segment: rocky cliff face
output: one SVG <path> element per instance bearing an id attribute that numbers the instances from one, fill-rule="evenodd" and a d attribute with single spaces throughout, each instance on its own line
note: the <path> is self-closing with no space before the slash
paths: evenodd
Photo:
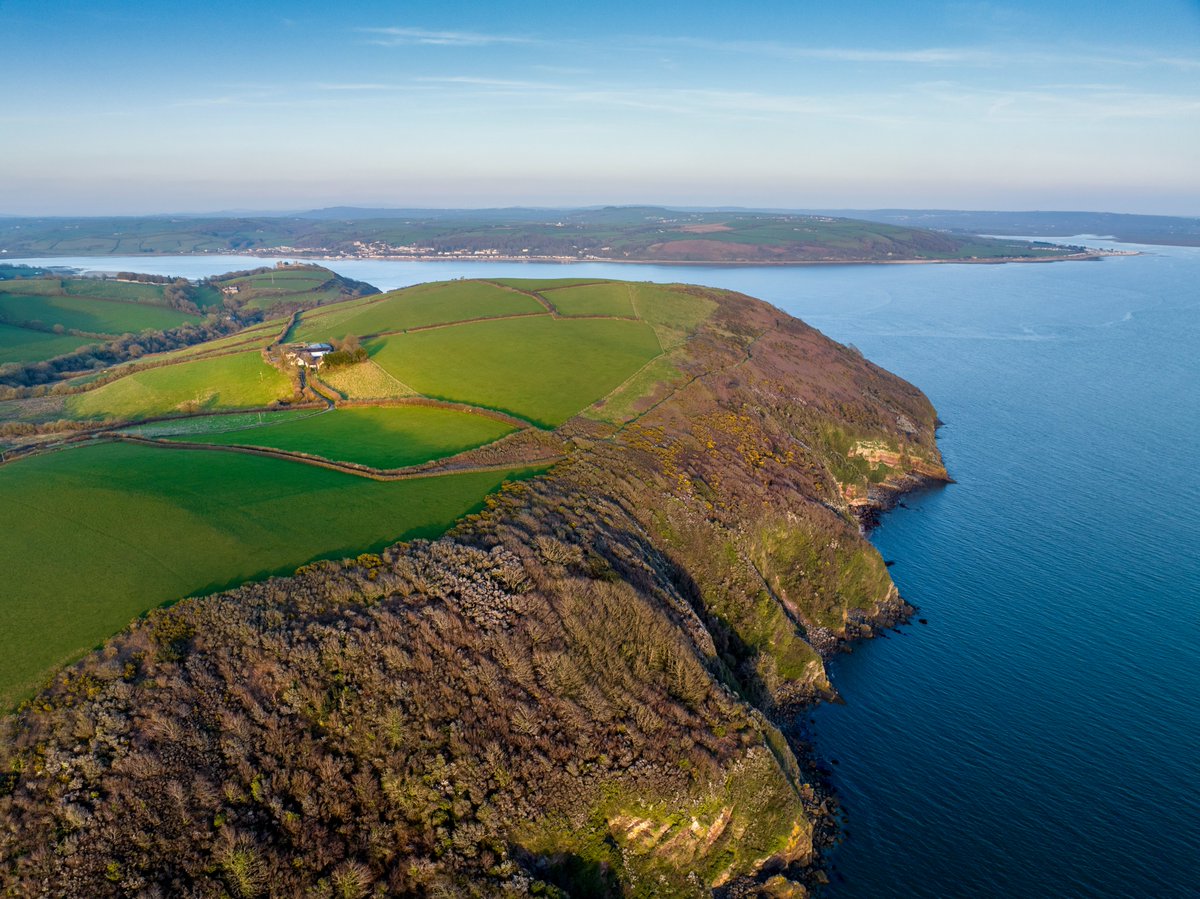
<path id="1" fill-rule="evenodd" d="M 855 518 L 889 487 L 945 476 L 934 440 L 935 412 L 919 391 L 766 304 L 733 294 L 703 290 L 717 311 L 670 355 L 677 374 L 618 414 L 576 418 L 558 431 L 567 459 L 539 478 L 509 486 L 442 540 L 407 544 L 155 612 L 69 671 L 4 726 L 0 755 L 0 876 L 15 895 L 127 896 L 616 895 L 800 895 L 813 863 L 819 800 L 778 727 L 797 706 L 830 693 L 822 655 L 906 612 L 881 560 Z"/>

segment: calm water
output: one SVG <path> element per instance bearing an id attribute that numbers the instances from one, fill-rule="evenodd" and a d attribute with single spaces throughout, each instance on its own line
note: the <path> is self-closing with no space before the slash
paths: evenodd
<path id="1" fill-rule="evenodd" d="M 738 289 L 774 302 L 925 389 L 946 422 L 940 445 L 957 484 L 910 500 L 873 535 L 903 592 L 929 620 L 839 659 L 832 674 L 847 704 L 817 710 L 819 752 L 836 762 L 834 779 L 848 815 L 848 839 L 835 853 L 834 897 L 928 896 L 1195 896 L 1200 884 L 1200 405 L 1200 249 L 1146 248 L 1150 256 L 1051 265 L 752 268 L 456 263 L 337 262 L 334 269 L 384 288 L 455 276 L 602 276 L 662 281 L 685 280 Z M 105 259 L 103 267 L 197 276 L 260 264 L 242 257 Z M 52 261 L 100 268 L 96 259 Z"/>

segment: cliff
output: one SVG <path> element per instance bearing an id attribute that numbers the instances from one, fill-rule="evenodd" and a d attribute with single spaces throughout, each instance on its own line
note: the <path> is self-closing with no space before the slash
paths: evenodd
<path id="1" fill-rule="evenodd" d="M 620 895 L 799 895 L 814 864 L 821 803 L 780 728 L 796 708 L 830 692 L 822 655 L 904 615 L 906 608 L 855 517 L 888 487 L 946 477 L 935 443 L 936 415 L 921 392 L 767 304 L 734 294 L 696 289 L 717 311 L 670 355 L 672 374 L 558 430 L 567 458 L 540 478 L 508 486 L 441 540 L 410 543 L 155 611 L 68 671 L 3 726 L 0 747 L 0 877 L 13 895 L 121 896 Z"/>

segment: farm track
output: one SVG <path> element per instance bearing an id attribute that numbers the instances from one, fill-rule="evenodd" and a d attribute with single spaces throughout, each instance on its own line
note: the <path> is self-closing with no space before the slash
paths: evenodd
<path id="1" fill-rule="evenodd" d="M 209 444 L 180 441 L 171 441 L 125 434 L 112 434 L 105 439 L 161 448 L 238 453 L 301 463 L 379 481 L 396 481 L 435 477 L 445 475 L 504 471 L 529 465 L 552 464 L 562 459 L 560 455 L 525 462 L 509 461 L 487 465 L 456 465 L 455 460 L 474 452 L 479 448 L 417 465 L 394 469 L 378 469 L 357 463 L 330 460 L 320 456 L 265 447 Z"/>
<path id="2" fill-rule="evenodd" d="M 367 340 L 382 337 L 444 329 L 467 324 L 535 317 L 549 317 L 554 318 L 558 316 L 542 312 L 530 312 L 528 313 L 511 313 L 506 315 L 477 317 L 450 322 L 438 323 L 416 326 L 411 328 L 376 332 L 362 335 L 362 339 Z"/>
<path id="3" fill-rule="evenodd" d="M 551 301 L 538 292 L 522 289 L 492 281 L 480 279 L 475 279 L 477 283 L 484 284 L 527 296 L 533 299 L 543 306 L 550 315 L 554 317 L 558 317 L 559 313 L 557 309 Z"/>
<path id="4" fill-rule="evenodd" d="M 628 321 L 645 321 L 637 313 L 631 297 L 631 305 L 634 309 L 634 317 L 626 316 L 599 314 L 564 314 L 544 293 L 551 293 L 555 290 L 564 290 L 606 283 L 605 281 L 586 282 L 566 287 L 554 288 L 543 293 L 514 287 L 495 282 L 480 279 L 476 279 L 478 283 L 486 284 L 531 297 L 543 305 L 554 319 L 605 320 Z"/>

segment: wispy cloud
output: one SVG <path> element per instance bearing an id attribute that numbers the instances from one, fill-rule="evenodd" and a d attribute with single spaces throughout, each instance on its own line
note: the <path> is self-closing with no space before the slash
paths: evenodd
<path id="1" fill-rule="evenodd" d="M 523 36 L 465 31 L 445 31 L 403 27 L 384 27 L 380 28 L 359 28 L 360 32 L 376 36 L 369 42 L 383 46 L 420 45 L 429 45 L 459 47 L 473 47 L 502 44 L 530 44 L 539 43 L 535 39 Z"/>
<path id="2" fill-rule="evenodd" d="M 754 54 L 785 58 L 864 63 L 896 63 L 932 65 L 993 64 L 1000 58 L 994 51 L 981 48 L 953 48 L 939 47 L 917 48 L 815 47 L 771 41 L 727 41 L 688 37 L 653 38 L 649 42 L 659 46 L 674 46 L 718 52 Z"/>
<path id="3" fill-rule="evenodd" d="M 992 120 L 1036 120 L 1051 122 L 1082 119 L 1094 122 L 1123 119 L 1155 119 L 1178 121 L 1200 116 L 1200 99 L 1193 95 L 1158 92 L 1137 92 L 1118 87 L 1108 88 L 1102 85 L 1051 85 L 1026 90 L 982 89 L 946 82 L 936 82 L 919 86 L 916 90 L 942 107 L 951 107 Z"/>
<path id="4" fill-rule="evenodd" d="M 644 38 L 644 45 L 662 48 L 671 46 L 715 52 L 758 55 L 785 59 L 856 63 L 991 67 L 1038 64 L 1061 66 L 1069 64 L 1139 68 L 1171 68 L 1188 71 L 1200 68 L 1200 57 L 1169 55 L 1144 48 L 1077 45 L 1072 47 L 1019 44 L 955 47 L 820 47 L 766 40 L 723 40 L 682 36 Z"/>
<path id="5" fill-rule="evenodd" d="M 421 76 L 414 79 L 416 82 L 430 84 L 459 85 L 488 88 L 535 90 L 540 91 L 561 89 L 563 85 L 553 83 L 489 77 L 465 76 Z"/>
<path id="6" fill-rule="evenodd" d="M 345 83 L 338 83 L 320 82 L 312 85 L 313 89 L 324 91 L 384 91 L 401 89 L 402 85 L 387 83 L 361 83 L 357 82 Z"/>

